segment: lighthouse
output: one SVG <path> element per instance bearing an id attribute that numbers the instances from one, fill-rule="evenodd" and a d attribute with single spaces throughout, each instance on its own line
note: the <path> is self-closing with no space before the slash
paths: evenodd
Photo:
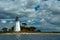
<path id="1" fill-rule="evenodd" d="M 18 17 L 16 17 L 15 22 L 14 32 L 18 32 L 21 31 L 20 26 L 20 22 Z"/>

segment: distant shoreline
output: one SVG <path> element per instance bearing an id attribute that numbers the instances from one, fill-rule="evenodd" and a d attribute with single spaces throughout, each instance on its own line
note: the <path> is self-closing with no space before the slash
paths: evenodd
<path id="1" fill-rule="evenodd" d="M 52 35 L 57 34 L 59 34 L 60 36 L 60 33 L 0 33 L 0 35 L 14 35 L 23 34 L 24 36 L 24 34 L 28 35 L 35 34 L 54 34 Z"/>

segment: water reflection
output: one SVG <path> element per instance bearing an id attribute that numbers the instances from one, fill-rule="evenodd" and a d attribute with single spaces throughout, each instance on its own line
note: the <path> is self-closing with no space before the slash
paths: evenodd
<path id="1" fill-rule="evenodd" d="M 21 40 L 21 35 L 17 35 L 19 34 L 15 35 L 15 40 Z"/>
<path id="2" fill-rule="evenodd" d="M 55 33 L 54 35 L 48 34 L 38 34 L 34 35 L 33 33 L 32 35 L 28 34 L 30 35 L 20 34 L 21 35 L 17 34 L 15 35 L 0 35 L 0 40 L 58 40 L 56 39 L 60 40 L 60 34 L 56 35 Z"/>
<path id="3" fill-rule="evenodd" d="M 32 40 L 30 35 L 25 35 L 27 34 L 21 36 L 21 40 Z"/>
<path id="4" fill-rule="evenodd" d="M 31 39 L 30 35 L 26 35 L 22 34 L 24 35 L 15 35 L 15 40 L 31 40 Z"/>

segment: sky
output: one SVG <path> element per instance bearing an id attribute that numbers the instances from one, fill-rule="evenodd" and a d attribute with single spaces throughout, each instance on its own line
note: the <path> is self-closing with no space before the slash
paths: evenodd
<path id="1" fill-rule="evenodd" d="M 14 23 L 13 18 L 14 20 L 17 15 L 19 17 L 21 22 L 25 22 L 29 24 L 29 25 L 33 25 L 37 27 L 40 27 L 38 28 L 42 31 L 49 31 L 47 32 L 55 31 L 60 32 L 60 0 L 0 0 L 0 27 L 9 26 L 10 28 L 10 25 L 14 25 Z M 8 21 L 6 20 L 9 19 Z M 1 21 L 1 19 L 2 19 L 2 20 Z M 11 19 L 11 20 L 10 21 L 10 19 Z M 9 25 L 8 26 L 8 24 L 9 24 Z"/>

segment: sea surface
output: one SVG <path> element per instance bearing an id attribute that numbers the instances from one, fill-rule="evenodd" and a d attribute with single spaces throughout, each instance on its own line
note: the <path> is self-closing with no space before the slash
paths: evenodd
<path id="1" fill-rule="evenodd" d="M 19 34 L 15 35 L 0 35 L 0 40 L 60 40 L 60 34 L 27 34 L 29 35 L 25 34 Z"/>

